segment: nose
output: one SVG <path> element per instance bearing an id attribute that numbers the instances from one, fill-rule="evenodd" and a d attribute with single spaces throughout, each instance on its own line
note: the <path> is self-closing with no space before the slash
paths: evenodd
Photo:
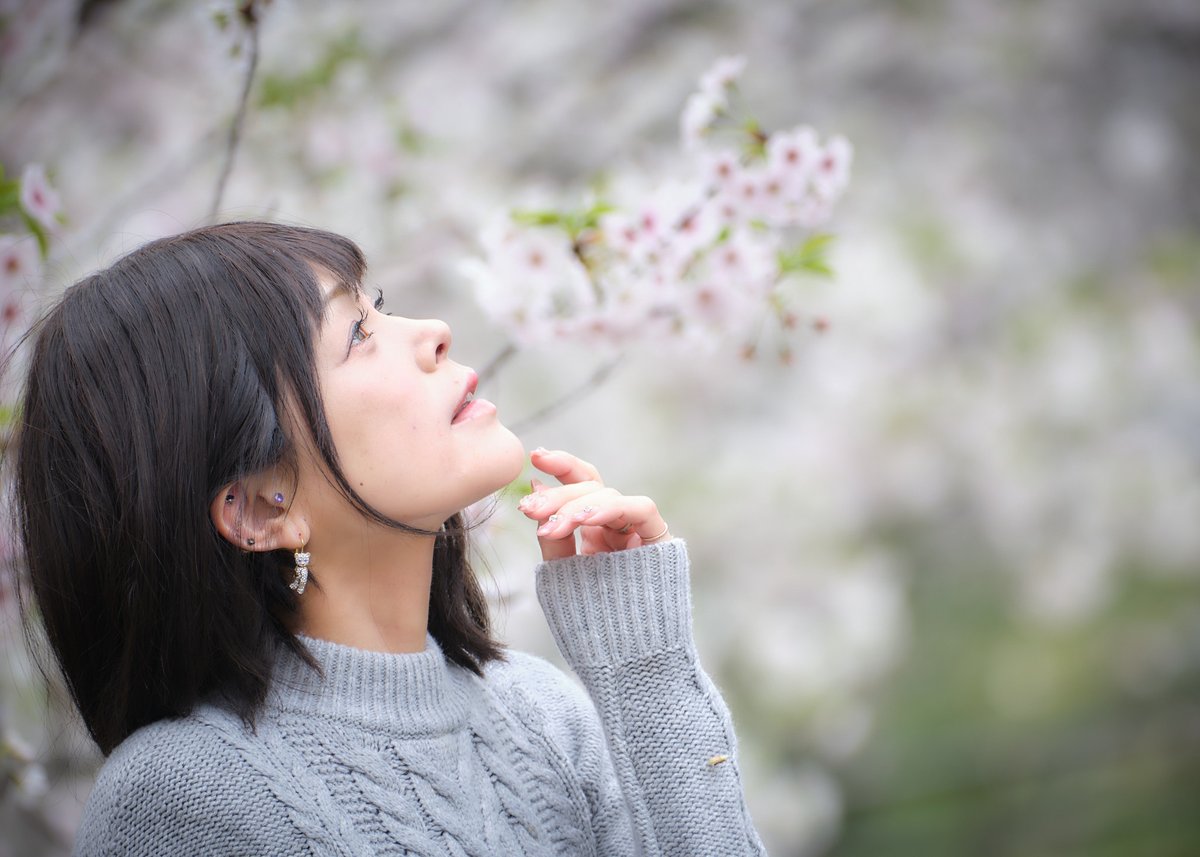
<path id="1" fill-rule="evenodd" d="M 435 371 L 441 362 L 447 359 L 452 339 L 451 329 L 446 322 L 436 319 L 427 319 L 419 322 L 416 351 L 418 361 L 422 369 L 429 372 Z"/>

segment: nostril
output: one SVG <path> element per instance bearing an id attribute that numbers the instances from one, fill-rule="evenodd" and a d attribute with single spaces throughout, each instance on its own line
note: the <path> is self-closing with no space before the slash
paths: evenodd
<path id="1" fill-rule="evenodd" d="M 444 343 L 440 343 L 437 347 L 435 354 L 436 359 L 441 359 L 445 356 L 447 349 L 447 345 Z"/>

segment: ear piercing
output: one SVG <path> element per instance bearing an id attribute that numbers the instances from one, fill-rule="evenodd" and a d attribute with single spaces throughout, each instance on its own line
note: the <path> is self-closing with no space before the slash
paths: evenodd
<path id="1" fill-rule="evenodd" d="M 247 538 L 246 542 L 248 546 L 254 546 L 256 541 L 252 538 Z"/>
<path id="2" fill-rule="evenodd" d="M 304 593 L 308 578 L 308 566 L 310 559 L 310 553 L 306 552 L 303 548 L 294 552 L 294 557 L 295 567 L 294 571 L 295 577 L 288 587 L 300 595 Z"/>
<path id="3" fill-rule="evenodd" d="M 227 494 L 224 500 L 225 504 L 229 504 L 233 503 L 235 498 L 233 494 Z"/>
<path id="4" fill-rule="evenodd" d="M 282 504 L 284 501 L 284 495 L 280 492 L 276 492 L 273 497 L 275 504 Z"/>

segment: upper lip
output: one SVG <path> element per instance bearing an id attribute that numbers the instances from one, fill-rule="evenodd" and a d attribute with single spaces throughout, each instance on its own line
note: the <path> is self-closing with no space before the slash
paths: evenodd
<path id="1" fill-rule="evenodd" d="M 478 376 L 475 371 L 469 370 L 464 390 L 452 414 L 452 420 L 454 419 L 474 394 L 478 385 Z"/>

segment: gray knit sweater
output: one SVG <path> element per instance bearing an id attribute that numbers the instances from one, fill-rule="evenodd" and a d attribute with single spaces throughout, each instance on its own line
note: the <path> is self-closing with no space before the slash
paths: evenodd
<path id="1" fill-rule="evenodd" d="M 289 653 L 279 665 L 268 702 L 253 732 L 222 709 L 205 705 L 183 719 L 157 722 L 132 734 L 107 759 L 86 807 L 74 853 L 82 855 L 468 855 L 740 855 L 764 853 L 745 806 L 729 710 L 698 663 L 691 634 L 687 553 L 682 540 L 632 550 L 545 562 L 537 570 L 537 593 L 559 648 L 587 689 L 587 694 L 547 661 L 510 651 L 507 662 L 488 665 L 483 679 L 447 661 L 431 636 L 421 654 L 383 654 L 305 638 L 326 678 Z"/>

